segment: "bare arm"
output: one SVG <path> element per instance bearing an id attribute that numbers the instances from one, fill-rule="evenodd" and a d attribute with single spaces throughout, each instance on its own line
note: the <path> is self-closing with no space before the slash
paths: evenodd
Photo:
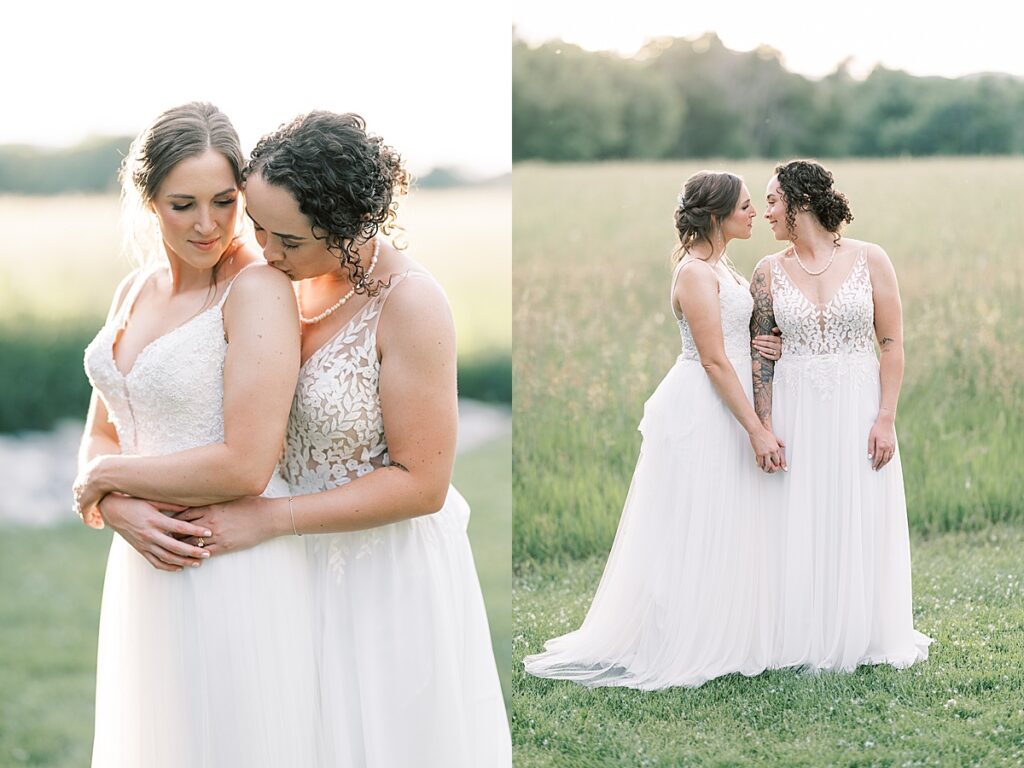
<path id="1" fill-rule="evenodd" d="M 379 393 L 391 466 L 379 468 L 351 482 L 326 491 L 295 497 L 292 503 L 295 527 L 298 533 L 328 533 L 367 529 L 438 511 L 444 505 L 454 463 L 457 428 L 456 351 L 454 327 L 447 301 L 439 286 L 428 278 L 411 276 L 388 297 L 379 322 L 378 340 L 381 356 Z M 187 511 L 178 517 L 212 529 L 214 543 L 206 548 L 215 553 L 252 546 L 271 537 L 293 534 L 288 500 L 247 498 L 228 504 Z"/>
<path id="2" fill-rule="evenodd" d="M 750 286 L 753 302 L 753 308 L 750 324 L 751 338 L 770 334 L 776 325 L 773 308 L 770 277 L 770 266 L 767 260 L 762 260 L 755 270 Z M 754 408 L 759 419 L 768 429 L 772 429 L 772 392 L 775 361 L 763 355 L 757 348 L 753 347 L 751 352 Z"/>
<path id="3" fill-rule="evenodd" d="M 80 486 L 97 498 L 114 491 L 154 501 L 193 506 L 262 493 L 280 456 L 289 409 L 297 378 L 299 359 L 299 340 L 296 304 L 289 280 L 271 267 L 255 267 L 239 277 L 223 310 L 229 342 L 224 371 L 224 441 L 163 456 L 110 456 L 91 464 Z"/>
<path id="4" fill-rule="evenodd" d="M 676 299 L 683 311 L 697 347 L 701 363 L 723 401 L 749 435 L 760 465 L 763 469 L 781 468 L 785 465 L 780 444 L 763 424 L 748 400 L 734 368 L 726 355 L 721 329 L 721 318 L 717 279 L 710 268 L 692 262 L 681 269 L 675 290 Z"/>
<path id="5" fill-rule="evenodd" d="M 868 265 L 873 293 L 875 330 L 880 352 L 880 404 L 878 416 L 869 436 L 868 452 L 874 469 L 879 469 L 890 461 L 895 451 L 895 419 L 904 371 L 904 356 L 901 300 L 895 271 L 887 254 L 879 246 L 872 246 L 868 252 Z"/>

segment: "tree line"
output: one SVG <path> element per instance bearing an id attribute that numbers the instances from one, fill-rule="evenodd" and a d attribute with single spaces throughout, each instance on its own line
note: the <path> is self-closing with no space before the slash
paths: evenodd
<path id="1" fill-rule="evenodd" d="M 132 140 L 130 136 L 92 137 L 74 146 L 58 148 L 44 148 L 21 144 L 0 146 L 0 194 L 51 195 L 69 193 L 112 193 L 119 189 L 118 170 L 129 149 Z M 507 179 L 498 177 L 480 180 L 469 176 L 462 169 L 440 165 L 413 180 L 416 188 L 444 188 L 489 183 L 506 183 Z"/>
<path id="2" fill-rule="evenodd" d="M 784 69 L 780 52 L 766 46 L 747 53 L 728 50 L 714 33 L 709 33 L 693 41 L 674 37 L 651 41 L 631 59 L 607 52 L 591 52 L 557 40 L 533 47 L 518 38 L 513 41 L 513 160 L 583 161 L 636 158 L 657 159 L 719 156 L 727 158 L 812 156 L 827 157 L 862 156 L 1012 154 L 1024 152 L 1024 80 L 1006 74 L 984 74 L 960 78 L 920 77 L 878 66 L 862 81 L 851 76 L 847 61 L 822 80 L 812 80 Z"/>

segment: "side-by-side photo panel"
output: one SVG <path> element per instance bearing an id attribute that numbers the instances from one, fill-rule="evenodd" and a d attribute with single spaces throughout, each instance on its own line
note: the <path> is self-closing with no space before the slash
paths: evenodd
<path id="1" fill-rule="evenodd" d="M 25 9 L 0 64 L 24 75 L 4 89 L 11 116 L 0 130 L 0 226 L 12 234 L 0 265 L 0 457 L 3 583 L 0 686 L 5 692 L 0 764 L 108 768 L 511 767 L 511 191 L 508 14 L 453 2 L 389 19 L 370 9 L 321 7 L 303 0 L 258 22 L 249 7 L 121 8 L 117 1 L 90 8 L 101 27 L 57 29 L 42 9 Z M 421 36 L 437 13 L 472 19 L 473 36 L 452 28 Z M 52 66 L 37 57 L 41 47 L 57 52 Z M 145 59 L 128 53 L 144 35 Z"/>
<path id="2" fill-rule="evenodd" d="M 1024 404 L 1021 223 L 1014 213 L 1024 199 L 1021 65 L 980 51 L 953 56 L 938 40 L 964 33 L 951 19 L 924 40 L 912 15 L 884 14 L 900 46 L 862 38 L 836 17 L 826 51 L 795 27 L 830 14 L 809 4 L 687 19 L 651 8 L 628 24 L 602 24 L 524 3 L 516 10 L 513 46 L 514 619 L 513 740 L 516 766 L 755 765 L 909 765 L 1014 761 L 1024 727 L 1018 707 L 1024 549 L 1024 472 L 1018 459 Z"/>

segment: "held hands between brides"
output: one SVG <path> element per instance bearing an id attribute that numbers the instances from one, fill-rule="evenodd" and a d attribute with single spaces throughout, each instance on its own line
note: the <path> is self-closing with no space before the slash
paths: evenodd
<path id="1" fill-rule="evenodd" d="M 211 531 L 204 542 L 204 549 L 210 555 L 214 555 L 248 549 L 272 538 L 293 533 L 286 497 L 270 498 L 259 496 L 247 496 L 230 502 L 186 509 L 176 514 L 176 519 Z M 190 545 L 198 543 L 193 533 L 181 538 Z"/>
<path id="2" fill-rule="evenodd" d="M 99 502 L 98 508 L 105 522 L 157 569 L 168 571 L 181 571 L 185 566 L 198 567 L 209 555 L 203 549 L 178 539 L 187 536 L 210 536 L 210 530 L 177 519 L 165 512 L 178 512 L 186 508 L 170 504 L 159 504 L 110 492 Z"/>
<path id="3" fill-rule="evenodd" d="M 770 474 L 778 470 L 788 471 L 784 452 L 785 446 L 773 433 L 763 426 L 757 426 L 749 435 L 749 439 L 755 454 L 757 464 L 760 469 Z"/>

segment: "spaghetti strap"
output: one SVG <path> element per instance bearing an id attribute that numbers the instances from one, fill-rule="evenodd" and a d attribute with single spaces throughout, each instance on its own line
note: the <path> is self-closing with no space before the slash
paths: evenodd
<path id="1" fill-rule="evenodd" d="M 267 264 L 264 262 L 254 261 L 240 269 L 231 279 L 228 283 L 222 296 L 217 305 L 218 308 L 222 309 L 234 283 L 242 273 L 254 266 Z"/>
<path id="2" fill-rule="evenodd" d="M 394 289 L 408 278 L 413 277 L 419 277 L 427 279 L 435 284 L 439 285 L 434 277 L 427 272 L 417 269 L 410 268 L 404 272 L 392 276 L 388 284 L 383 287 L 379 295 L 379 302 L 381 309 Z"/>
<path id="3" fill-rule="evenodd" d="M 157 271 L 158 266 L 154 265 L 148 268 L 140 266 L 135 272 L 135 276 L 114 317 L 116 322 L 114 327 L 124 330 L 135 302 L 148 280 Z"/>

